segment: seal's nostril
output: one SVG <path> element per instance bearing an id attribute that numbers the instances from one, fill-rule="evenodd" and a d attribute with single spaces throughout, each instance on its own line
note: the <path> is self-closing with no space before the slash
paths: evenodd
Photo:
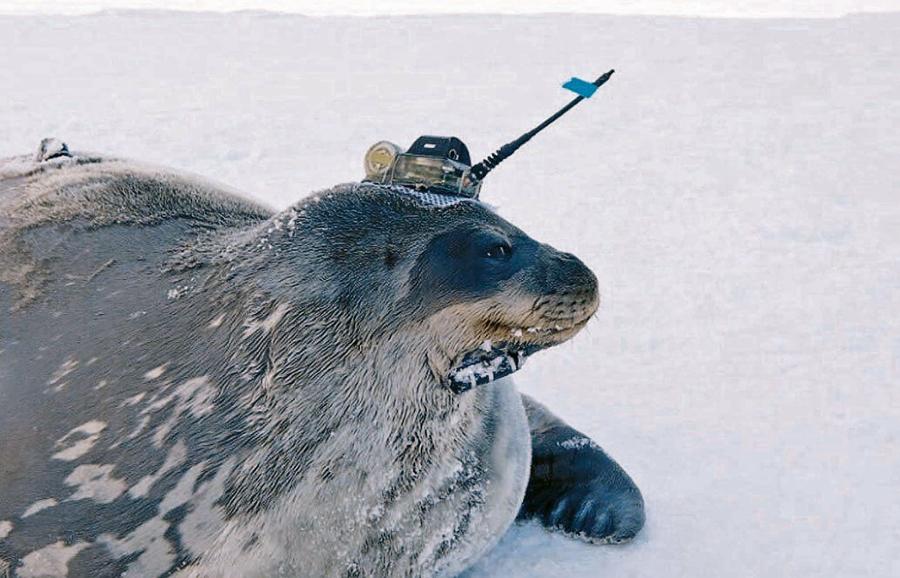
<path id="1" fill-rule="evenodd" d="M 542 264 L 535 272 L 535 290 L 543 295 L 539 307 L 553 315 L 566 315 L 579 317 L 584 314 L 592 313 L 598 298 L 598 282 L 592 271 L 580 260 L 570 253 L 563 253 L 547 245 L 542 245 Z"/>

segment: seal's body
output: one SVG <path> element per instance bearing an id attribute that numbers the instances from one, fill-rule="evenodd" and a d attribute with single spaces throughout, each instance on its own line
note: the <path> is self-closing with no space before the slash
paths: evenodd
<path id="1" fill-rule="evenodd" d="M 566 340 L 585 324 L 597 307 L 596 280 L 578 260 L 535 242 L 478 202 L 435 207 L 385 187 L 355 184 L 334 187 L 279 214 L 197 179 L 123 161 L 71 154 L 64 145 L 44 142 L 36 158 L 0 162 L 0 453 L 0 558 L 19 576 L 424 576 L 457 574 L 496 542 L 518 513 L 588 538 L 617 541 L 631 537 L 643 521 L 641 496 L 625 474 L 593 444 L 563 443 L 574 436 L 546 410 L 519 395 L 509 379 L 473 381 L 469 392 L 451 387 L 463 361 L 480 354 L 488 368 L 497 354 L 520 364 L 531 352 Z M 557 485 L 548 459 L 574 478 Z M 533 442 L 538 470 L 529 474 Z"/>

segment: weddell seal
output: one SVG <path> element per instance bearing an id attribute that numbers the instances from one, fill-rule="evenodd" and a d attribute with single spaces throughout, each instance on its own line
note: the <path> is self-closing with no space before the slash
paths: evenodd
<path id="1" fill-rule="evenodd" d="M 506 377 L 536 351 L 567 341 L 587 323 L 599 304 L 596 278 L 577 258 L 535 241 L 475 199 L 435 206 L 396 187 L 362 183 L 335 186 L 278 213 L 200 179 L 122 160 L 72 152 L 59 141 L 47 140 L 35 156 L 0 160 L 0 557 L 14 576 L 451 576 L 463 571 L 496 542 L 518 516 L 593 542 L 624 542 L 644 524 L 642 496 L 628 475 L 594 443 L 524 395 Z"/>

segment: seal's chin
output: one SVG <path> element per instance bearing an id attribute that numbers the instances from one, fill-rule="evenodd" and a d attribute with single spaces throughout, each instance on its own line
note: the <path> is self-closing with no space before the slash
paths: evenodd
<path id="1" fill-rule="evenodd" d="M 448 387 L 455 393 L 462 393 L 480 385 L 484 385 L 512 374 L 523 366 L 527 358 L 539 351 L 563 342 L 579 331 L 587 321 L 585 320 L 567 328 L 557 326 L 552 329 L 534 328 L 526 330 L 528 334 L 527 339 L 520 330 L 513 330 L 509 333 L 514 336 L 513 340 L 498 342 L 484 341 L 479 348 L 462 355 L 450 371 L 447 380 Z"/>

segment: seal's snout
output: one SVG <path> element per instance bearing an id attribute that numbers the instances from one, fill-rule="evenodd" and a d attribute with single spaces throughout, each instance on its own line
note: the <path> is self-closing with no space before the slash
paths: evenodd
<path id="1" fill-rule="evenodd" d="M 599 305 L 598 281 L 595 275 L 580 259 L 569 253 L 560 252 L 548 246 L 544 246 L 545 256 L 536 276 L 537 286 L 534 291 L 542 296 L 535 301 L 535 313 L 545 320 L 560 325 L 571 327 L 583 324 L 595 313 Z"/>
<path id="2" fill-rule="evenodd" d="M 453 365 L 447 382 L 452 391 L 459 393 L 502 377 L 518 370 L 528 357 L 541 350 L 565 342 L 581 330 L 599 307 L 598 281 L 592 271 L 574 255 L 561 252 L 547 245 L 539 245 L 532 241 L 530 247 L 523 243 L 530 256 L 518 275 L 513 276 L 500 298 L 492 298 L 487 309 L 489 316 L 478 335 L 482 340 L 476 349 L 465 352 Z M 511 250 L 514 259 L 517 251 L 514 246 Z"/>

